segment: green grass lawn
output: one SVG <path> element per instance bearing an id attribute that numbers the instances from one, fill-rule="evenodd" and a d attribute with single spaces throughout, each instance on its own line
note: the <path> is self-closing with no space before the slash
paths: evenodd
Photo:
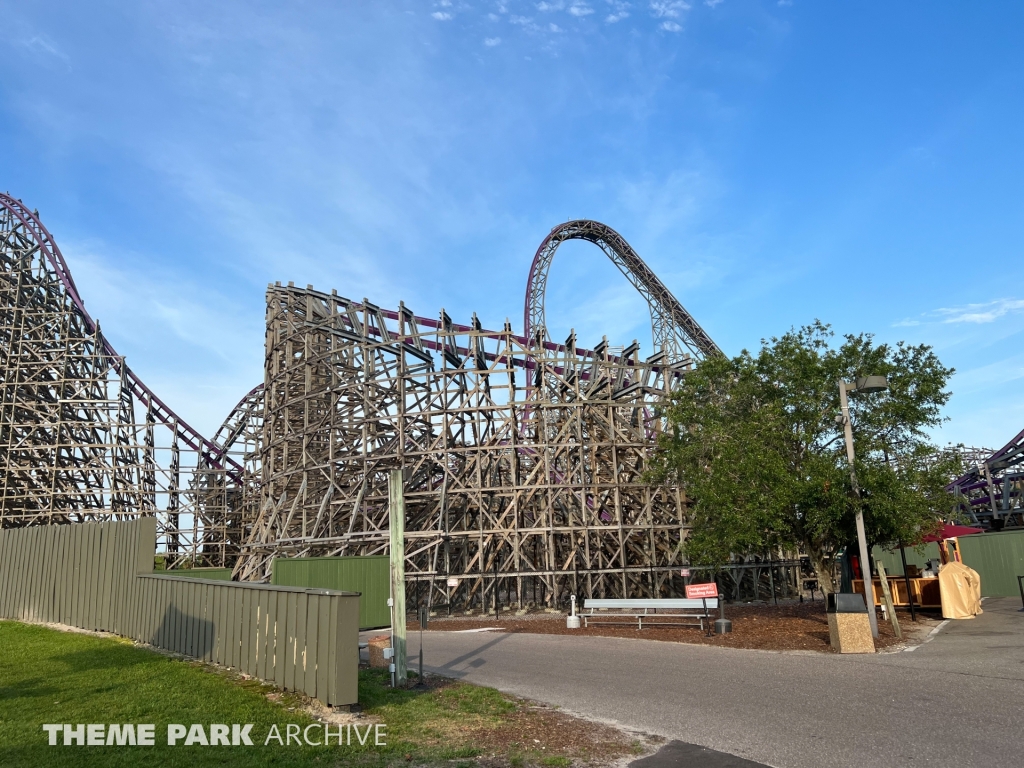
<path id="1" fill-rule="evenodd" d="M 385 672 L 364 669 L 360 674 L 360 699 L 366 717 L 360 723 L 379 722 L 387 725 L 387 747 L 262 745 L 271 725 L 277 724 L 283 736 L 289 723 L 304 727 L 315 722 L 301 710 L 301 701 L 285 693 L 269 701 L 270 687 L 197 662 L 171 659 L 122 640 L 70 633 L 9 621 L 0 621 L 0 766 L 158 766 L 165 768 L 204 766 L 248 766 L 429 764 L 471 758 L 488 748 L 486 734 L 501 733 L 511 717 L 524 715 L 520 704 L 493 690 L 453 682 L 423 692 L 389 689 Z M 57 735 L 58 746 L 48 746 L 43 723 L 155 723 L 155 746 L 63 746 L 63 736 Z M 167 746 L 167 724 L 252 724 L 252 746 Z M 505 763 L 567 766 L 569 759 L 552 754 L 533 755 L 502 745 Z"/>

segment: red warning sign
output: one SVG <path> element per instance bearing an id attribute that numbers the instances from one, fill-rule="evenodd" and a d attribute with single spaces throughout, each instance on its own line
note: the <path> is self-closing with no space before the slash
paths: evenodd
<path id="1" fill-rule="evenodd" d="M 708 583 L 692 584 L 686 585 L 686 597 L 689 599 L 714 598 L 718 598 L 718 588 L 716 582 Z"/>

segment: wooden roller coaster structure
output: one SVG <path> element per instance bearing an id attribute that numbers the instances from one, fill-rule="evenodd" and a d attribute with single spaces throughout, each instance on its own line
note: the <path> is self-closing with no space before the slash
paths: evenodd
<path id="1" fill-rule="evenodd" d="M 274 557 L 386 554 L 388 547 L 387 476 L 395 468 L 404 470 L 406 502 L 406 568 L 411 602 L 464 609 L 492 604 L 559 605 L 570 592 L 596 596 L 673 595 L 682 591 L 680 543 L 687 533 L 686 498 L 681 488 L 649 484 L 644 473 L 663 422 L 657 408 L 696 360 L 720 350 L 618 233 L 595 221 L 576 221 L 557 226 L 541 245 L 531 268 L 524 313 L 526 335 L 484 329 L 475 315 L 468 325 L 454 323 L 443 309 L 437 318 L 418 317 L 402 304 L 394 311 L 305 287 L 273 285 L 268 288 L 265 382 L 245 395 L 211 440 L 201 436 L 155 396 L 127 366 L 86 311 L 59 249 L 34 213 L 7 195 L 0 197 L 0 372 L 4 396 L 0 405 L 0 525 L 5 527 L 155 515 L 169 565 L 229 565 L 238 579 L 266 580 Z M 602 249 L 646 298 L 651 308 L 654 354 L 641 359 L 638 344 L 580 349 L 572 333 L 561 345 L 551 341 L 544 323 L 543 300 L 548 271 L 557 246 L 568 239 L 586 239 Z"/>

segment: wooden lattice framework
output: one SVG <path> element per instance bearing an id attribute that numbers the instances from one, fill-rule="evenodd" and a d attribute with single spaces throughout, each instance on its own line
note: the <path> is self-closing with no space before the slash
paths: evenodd
<path id="1" fill-rule="evenodd" d="M 36 214 L 6 194 L 0 199 L 0 528 L 154 516 L 169 565 L 233 565 L 237 579 L 266 580 L 274 556 L 381 554 L 388 548 L 387 479 L 390 469 L 403 468 L 406 480 L 406 567 L 411 602 L 467 608 L 502 603 L 557 605 L 571 592 L 597 596 L 672 595 L 682 591 L 680 543 L 686 532 L 686 499 L 680 488 L 650 485 L 643 476 L 662 424 L 657 407 L 697 357 L 719 350 L 618 234 L 598 222 L 571 222 L 551 232 L 536 256 L 527 295 L 530 336 L 484 329 L 475 316 L 469 325 L 458 325 L 442 310 L 438 319 L 418 317 L 402 304 L 396 312 L 290 284 L 268 288 L 265 382 L 244 396 L 211 440 L 200 435 L 151 392 L 110 345 L 82 302 L 63 257 Z M 638 344 L 579 349 L 572 334 L 563 344 L 552 343 L 543 324 L 543 285 L 557 244 L 573 237 L 596 242 L 651 302 L 656 354 L 641 360 Z"/>
<path id="2" fill-rule="evenodd" d="M 650 485 L 643 479 L 651 449 L 662 424 L 655 408 L 691 363 L 689 357 L 671 365 L 664 353 L 641 361 L 637 344 L 613 351 L 605 342 L 593 351 L 578 349 L 572 336 L 562 346 L 518 337 L 507 323 L 502 331 L 484 330 L 475 316 L 469 326 L 455 325 L 443 310 L 436 321 L 417 317 L 403 305 L 395 312 L 307 288 L 269 287 L 262 457 L 262 506 L 235 572 L 241 579 L 266 579 L 273 556 L 378 554 L 388 551 L 387 478 L 391 468 L 404 468 L 406 479 L 406 573 L 414 599 L 463 607 L 490 603 L 496 589 L 508 603 L 557 603 L 570 591 L 609 596 L 665 593 L 681 590 L 679 543 L 685 534 L 686 502 L 680 489 Z"/>
<path id="3" fill-rule="evenodd" d="M 221 447 L 201 436 L 153 395 L 111 346 L 84 306 L 58 247 L 35 213 L 8 195 L 0 195 L 0 528 L 156 516 L 160 546 L 171 565 L 221 565 L 234 561 L 241 535 L 244 466 Z"/>

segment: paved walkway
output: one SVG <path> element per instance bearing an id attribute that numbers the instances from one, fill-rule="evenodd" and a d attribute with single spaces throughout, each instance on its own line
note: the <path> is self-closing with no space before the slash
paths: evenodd
<path id="1" fill-rule="evenodd" d="M 1024 615 L 1017 600 L 997 599 L 984 601 L 985 613 L 977 619 L 947 623 L 931 640 L 911 652 L 855 656 L 734 650 L 663 642 L 614 638 L 492 633 L 429 632 L 424 639 L 426 669 L 559 706 L 565 710 L 780 768 L 907 766 L 1006 767 L 1022 765 L 1020 712 L 1024 699 Z M 726 764 L 691 759 L 658 764 L 699 767 Z M 418 633 L 409 633 L 410 661 L 418 652 Z"/>

